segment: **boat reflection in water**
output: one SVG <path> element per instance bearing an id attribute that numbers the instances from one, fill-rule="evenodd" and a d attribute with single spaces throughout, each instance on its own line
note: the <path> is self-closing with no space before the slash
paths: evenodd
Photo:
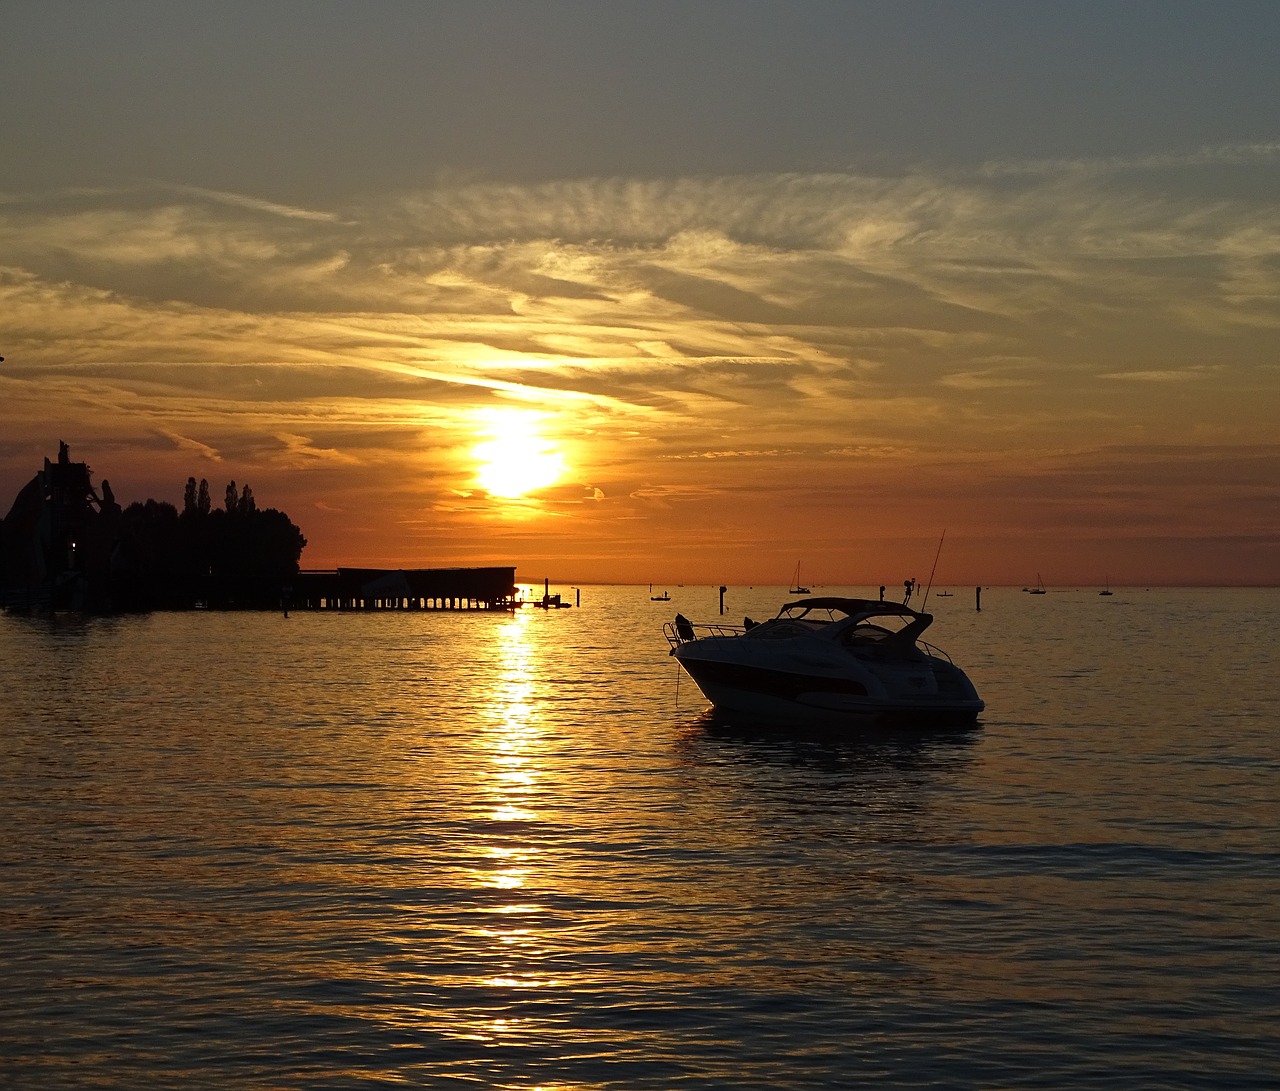
<path id="1" fill-rule="evenodd" d="M 744 626 L 694 625 L 681 614 L 663 627 L 673 655 L 715 708 L 749 717 L 844 721 L 880 726 L 971 727 L 985 706 L 966 674 L 943 652 L 919 639 L 934 617 L 904 605 L 865 599 L 820 597 L 801 599 L 784 605 L 776 617 L 756 625 L 747 618 Z"/>

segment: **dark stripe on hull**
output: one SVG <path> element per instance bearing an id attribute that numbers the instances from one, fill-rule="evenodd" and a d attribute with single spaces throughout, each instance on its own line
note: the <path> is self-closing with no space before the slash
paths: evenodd
<path id="1" fill-rule="evenodd" d="M 839 693 L 866 696 L 868 690 L 860 683 L 851 679 L 805 675 L 703 659 L 687 659 L 676 656 L 695 682 L 728 687 L 791 700 L 797 699 L 801 693 Z"/>

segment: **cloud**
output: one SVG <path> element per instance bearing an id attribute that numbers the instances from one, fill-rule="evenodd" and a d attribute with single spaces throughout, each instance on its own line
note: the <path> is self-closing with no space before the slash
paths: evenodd
<path id="1" fill-rule="evenodd" d="M 191 438 L 162 430 L 159 434 L 173 443 L 174 447 L 181 451 L 197 454 L 200 458 L 216 463 L 222 461 L 222 456 L 215 448 Z"/>
<path id="2" fill-rule="evenodd" d="M 1185 383 L 1199 381 L 1213 376 L 1221 368 L 1211 367 L 1193 367 L 1180 370 L 1150 370 L 1099 374 L 1098 378 L 1104 380 L 1155 383 Z"/>
<path id="3" fill-rule="evenodd" d="M 1169 172 L 1204 166 L 1225 166 L 1232 167 L 1271 163 L 1280 158 L 1280 140 L 1207 146 L 1193 151 L 1126 157 L 1121 156 L 1100 158 L 1061 158 L 1034 160 L 995 160 L 981 165 L 977 173 L 984 177 L 1023 176 L 1059 176 L 1065 172 L 1093 175 L 1103 175 L 1134 172 Z"/>
<path id="4" fill-rule="evenodd" d="M 354 455 L 331 446 L 323 447 L 316 446 L 311 439 L 305 436 L 281 433 L 274 438 L 283 445 L 283 449 L 279 454 L 278 459 L 281 464 L 291 468 L 312 468 L 323 465 L 333 465 L 356 466 L 360 464 L 360 459 Z"/>
<path id="5" fill-rule="evenodd" d="M 474 409 L 516 403 L 539 408 L 573 457 L 577 483 L 541 497 L 524 510 L 582 520 L 594 512 L 641 525 L 695 500 L 746 520 L 748 492 L 779 505 L 880 501 L 900 521 L 923 516 L 893 499 L 946 484 L 950 496 L 972 495 L 999 464 L 1041 465 L 1046 453 L 1189 439 L 1228 450 L 1275 435 L 1265 406 L 1275 404 L 1274 331 L 1280 320 L 1280 214 L 1272 203 L 1219 187 L 1206 194 L 1164 183 L 1184 168 L 1173 162 L 1136 169 L 984 171 L 878 177 L 831 173 L 653 179 L 585 178 L 525 186 L 463 182 L 316 211 L 213 190 L 163 186 L 0 200 L 0 310 L 6 320 L 0 381 L 9 436 L 40 437 L 54 403 L 69 435 L 129 437 L 218 460 L 273 491 L 323 478 L 326 510 L 368 511 L 367 482 L 375 476 L 398 508 L 500 519 L 499 505 L 465 493 Z M 1278 157 L 1268 147 L 1209 155 L 1194 169 L 1269 171 Z M 1050 504 L 1025 500 L 1050 523 Z"/>
<path id="6" fill-rule="evenodd" d="M 668 456 L 675 459 L 761 459 L 778 457 L 782 452 L 775 448 L 773 449 L 719 450 L 707 450 L 695 451 Z"/>
<path id="7" fill-rule="evenodd" d="M 703 503 L 722 498 L 724 489 L 695 485 L 648 485 L 633 490 L 628 498 L 645 506 L 669 509 L 680 504 Z"/>
<path id="8" fill-rule="evenodd" d="M 158 186 L 169 189 L 176 193 L 189 195 L 242 208 L 288 219 L 297 219 L 321 222 L 333 222 L 338 218 L 332 213 L 284 205 L 248 195 L 224 192 L 195 186 L 182 186 L 160 182 Z"/>
<path id="9" fill-rule="evenodd" d="M 576 505 L 600 503 L 606 499 L 605 493 L 601 489 L 583 482 L 566 482 L 537 490 L 531 494 L 531 499 L 545 503 L 557 505 Z"/>

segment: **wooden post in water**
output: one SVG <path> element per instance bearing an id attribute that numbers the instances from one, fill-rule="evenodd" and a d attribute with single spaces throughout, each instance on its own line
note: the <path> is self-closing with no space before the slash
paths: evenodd
<path id="1" fill-rule="evenodd" d="M 977 586 L 975 589 L 975 604 L 977 613 L 981 611 L 981 586 Z"/>
<path id="2" fill-rule="evenodd" d="M 719 590 L 719 612 L 722 616 L 725 612 L 724 601 L 724 597 L 727 591 L 727 586 L 723 585 L 720 585 Z"/>

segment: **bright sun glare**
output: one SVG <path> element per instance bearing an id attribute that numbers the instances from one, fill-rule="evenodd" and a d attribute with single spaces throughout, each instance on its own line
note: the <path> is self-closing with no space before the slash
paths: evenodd
<path id="1" fill-rule="evenodd" d="M 477 475 L 480 484 L 489 494 L 512 499 L 523 497 L 529 493 L 556 483 L 565 470 L 563 455 L 540 432 L 541 414 L 517 410 L 484 411 L 482 431 L 487 438 L 472 450 L 479 464 Z"/>

